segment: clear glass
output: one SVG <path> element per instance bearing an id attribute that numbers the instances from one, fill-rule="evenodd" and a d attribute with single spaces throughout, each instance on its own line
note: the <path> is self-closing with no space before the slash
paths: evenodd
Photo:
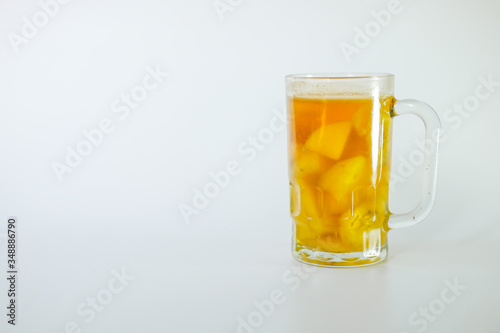
<path id="1" fill-rule="evenodd" d="M 440 131 L 440 122 L 436 113 L 427 104 L 413 100 L 396 101 L 393 95 L 395 77 L 391 74 L 307 74 L 286 76 L 288 127 L 290 197 L 291 214 L 293 221 L 293 255 L 298 261 L 319 266 L 338 267 L 364 266 L 384 261 L 387 256 L 387 234 L 390 229 L 413 225 L 423 220 L 429 213 L 434 202 L 437 170 L 437 149 Z M 426 130 L 425 171 L 421 199 L 416 208 L 405 214 L 391 214 L 388 205 L 392 139 L 392 117 L 404 114 L 415 114 L 423 120 Z"/>

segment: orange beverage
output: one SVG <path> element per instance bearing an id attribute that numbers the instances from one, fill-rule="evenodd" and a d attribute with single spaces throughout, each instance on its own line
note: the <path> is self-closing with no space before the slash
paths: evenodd
<path id="1" fill-rule="evenodd" d="M 344 265 L 349 265 L 349 257 L 354 261 L 363 258 L 377 257 L 385 246 L 388 229 L 387 224 L 390 214 L 388 208 L 388 197 L 391 157 L 391 141 L 392 121 L 391 112 L 396 100 L 391 96 L 379 98 L 375 97 L 360 97 L 324 98 L 315 96 L 310 98 L 288 96 L 289 138 L 289 172 L 291 196 L 291 212 L 294 222 L 294 252 L 304 256 L 304 261 L 312 253 L 311 257 L 329 260 L 337 253 L 349 253 L 353 256 L 343 256 Z M 309 262 L 316 263 L 312 258 Z M 323 260 L 317 263 L 324 264 Z"/>
<path id="2" fill-rule="evenodd" d="M 387 235 L 389 230 L 412 226 L 424 220 L 432 210 L 436 192 L 438 149 L 441 127 L 439 117 L 432 107 L 421 101 L 410 99 L 396 101 L 394 97 L 394 75 L 386 73 L 322 73 L 316 74 L 292 74 L 285 77 L 288 117 L 289 179 L 290 183 L 291 213 L 293 221 L 293 239 L 292 254 L 299 262 L 328 267 L 348 266 L 353 267 L 375 264 L 384 261 L 388 256 Z M 388 208 L 389 184 L 391 164 L 392 118 L 409 114 L 417 116 L 425 125 L 425 148 L 421 155 L 424 168 L 419 201 L 413 209 L 404 213 L 391 213 Z"/>

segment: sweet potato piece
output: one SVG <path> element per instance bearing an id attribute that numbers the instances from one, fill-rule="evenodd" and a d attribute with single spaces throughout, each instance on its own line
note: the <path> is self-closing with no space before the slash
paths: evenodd
<path id="1" fill-rule="evenodd" d="M 308 150 L 304 150 L 297 153 L 297 157 L 296 161 L 297 167 L 297 171 L 300 176 L 313 174 L 318 173 L 322 171 L 326 168 L 327 163 L 325 162 L 326 158 L 314 152 Z"/>
<path id="2" fill-rule="evenodd" d="M 324 173 L 321 178 L 319 183 L 320 187 L 332 194 L 337 201 L 342 201 L 357 186 L 359 181 L 362 179 L 364 170 L 367 166 L 367 162 L 365 158 L 361 156 L 358 156 L 338 162 Z"/>
<path id="3" fill-rule="evenodd" d="M 342 121 L 321 127 L 312 133 L 306 142 L 305 147 L 311 151 L 316 152 L 331 159 L 338 160 L 341 156 L 344 150 L 351 128 L 351 122 L 347 121 Z"/>

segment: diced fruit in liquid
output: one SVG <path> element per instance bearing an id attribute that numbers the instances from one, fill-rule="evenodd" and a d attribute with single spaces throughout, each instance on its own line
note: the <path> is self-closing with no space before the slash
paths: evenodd
<path id="1" fill-rule="evenodd" d="M 351 122 L 347 121 L 343 121 L 322 127 L 313 132 L 306 142 L 305 148 L 332 159 L 337 160 L 341 157 L 343 151 L 348 137 L 351 130 Z"/>
<path id="2" fill-rule="evenodd" d="M 389 213 L 387 209 L 388 186 L 390 169 L 390 147 L 389 142 L 391 134 L 390 109 L 394 102 L 392 96 L 381 102 L 379 130 L 379 137 L 372 138 L 372 118 L 373 101 L 369 99 L 342 99 L 338 100 L 293 98 L 289 101 L 292 105 L 290 146 L 291 168 L 290 178 L 300 189 L 301 210 L 291 214 L 295 221 L 295 235 L 298 244 L 314 250 L 334 252 L 359 252 L 365 250 L 368 240 L 373 244 L 386 244 L 386 224 Z M 341 131 L 331 131 L 326 139 L 325 129 L 331 125 L 347 127 L 344 143 L 338 136 Z M 374 170 L 372 166 L 372 158 L 381 161 Z M 299 195 L 296 189 L 294 204 L 299 206 Z M 313 140 L 314 133 L 318 137 L 322 131 L 323 138 Z M 371 153 L 375 147 L 378 151 L 378 156 Z M 336 146 L 331 152 L 329 145 Z M 371 139 L 376 140 L 373 147 Z"/>
<path id="3" fill-rule="evenodd" d="M 300 202 L 300 215 L 304 215 L 308 217 L 318 217 L 322 215 L 320 204 L 322 200 L 321 199 L 322 194 L 320 190 L 314 187 L 307 185 L 303 183 L 299 183 L 300 191 L 299 204 Z"/>
<path id="4" fill-rule="evenodd" d="M 334 166 L 327 170 L 322 176 L 320 180 L 319 186 L 332 194 L 337 201 L 342 201 L 356 186 L 362 178 L 364 170 L 367 166 L 366 158 L 362 156 L 358 156 L 349 159 L 337 162 Z"/>
<path id="5" fill-rule="evenodd" d="M 326 167 L 326 163 L 324 157 L 316 153 L 311 151 L 305 150 L 306 151 L 301 151 L 297 153 L 296 163 L 298 170 L 299 175 L 305 175 L 317 173 L 323 171 Z"/>
<path id="6" fill-rule="evenodd" d="M 369 135 L 371 130 L 372 109 L 372 105 L 367 105 L 358 109 L 354 114 L 352 120 L 353 126 L 359 136 L 364 137 Z"/>
<path id="7" fill-rule="evenodd" d="M 309 184 L 302 179 L 298 179 L 290 182 L 291 200 L 291 212 L 293 216 L 301 222 L 307 223 L 314 218 L 322 217 L 323 213 L 322 198 L 323 194 L 322 190 Z"/>

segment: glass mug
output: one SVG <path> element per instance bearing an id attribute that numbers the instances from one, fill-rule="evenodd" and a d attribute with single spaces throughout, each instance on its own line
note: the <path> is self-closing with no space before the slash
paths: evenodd
<path id="1" fill-rule="evenodd" d="M 290 208 L 293 221 L 293 255 L 299 262 L 328 267 L 363 266 L 377 263 L 386 259 L 388 253 L 387 234 L 390 229 L 411 226 L 423 220 L 431 211 L 435 198 L 438 144 L 441 128 L 439 117 L 429 105 L 416 100 L 397 100 L 393 97 L 394 83 L 394 74 L 334 74 L 290 75 L 286 77 L 290 195 Z M 392 118 L 403 114 L 414 114 L 421 118 L 425 125 L 426 147 L 424 162 L 424 178 L 420 200 L 416 208 L 406 214 L 394 214 L 389 211 L 388 206 L 392 137 Z"/>

